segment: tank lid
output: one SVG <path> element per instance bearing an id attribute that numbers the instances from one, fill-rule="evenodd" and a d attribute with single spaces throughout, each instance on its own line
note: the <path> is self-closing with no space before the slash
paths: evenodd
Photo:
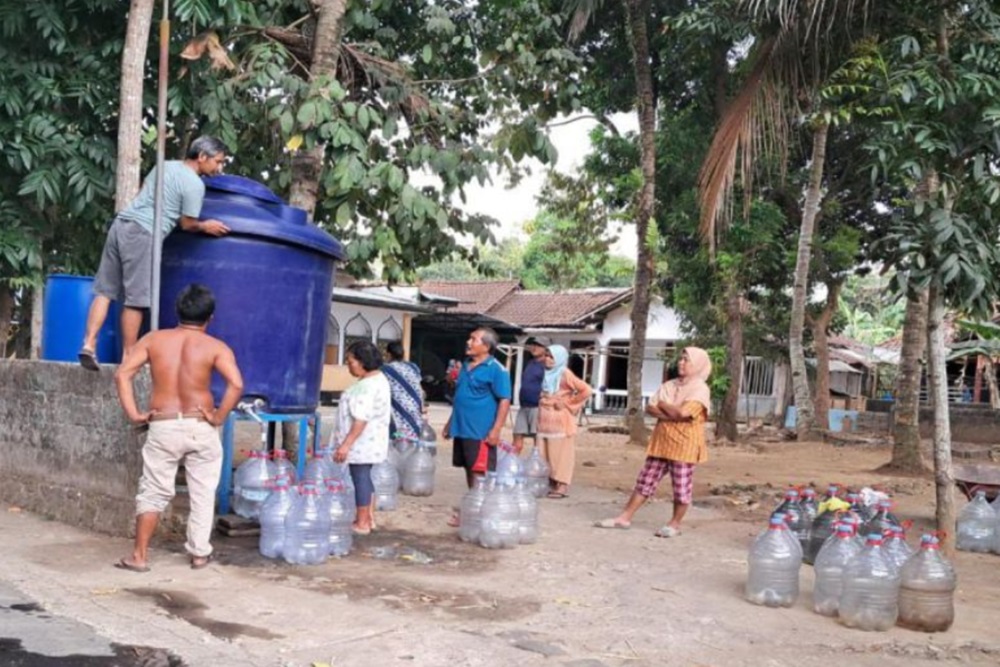
<path id="1" fill-rule="evenodd" d="M 203 179 L 207 189 L 238 194 L 251 197 L 259 200 L 272 203 L 285 204 L 283 200 L 262 183 L 241 176 L 231 175 L 220 175 Z"/>
<path id="2" fill-rule="evenodd" d="M 241 176 L 223 175 L 204 179 L 207 189 L 215 192 L 239 195 L 242 199 L 234 198 L 229 200 L 224 196 L 207 194 L 202 209 L 202 218 L 216 218 L 224 222 L 234 234 L 259 237 L 307 248 L 341 261 L 347 259 L 341 242 L 315 225 L 307 223 L 305 211 L 288 205 L 263 184 Z"/>

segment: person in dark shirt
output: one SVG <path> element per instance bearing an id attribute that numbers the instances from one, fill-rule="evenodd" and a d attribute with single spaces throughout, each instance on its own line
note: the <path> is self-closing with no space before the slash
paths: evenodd
<path id="1" fill-rule="evenodd" d="M 524 347 L 532 357 L 523 368 L 519 394 L 519 406 L 513 430 L 513 445 L 516 452 L 521 453 L 526 435 L 536 440 L 538 409 L 545 369 L 543 361 L 547 347 L 552 344 L 549 338 L 542 336 L 531 336 L 525 342 Z"/>

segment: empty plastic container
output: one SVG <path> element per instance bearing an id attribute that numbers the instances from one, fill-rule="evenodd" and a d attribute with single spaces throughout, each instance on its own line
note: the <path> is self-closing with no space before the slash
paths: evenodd
<path id="1" fill-rule="evenodd" d="M 976 552 L 988 552 L 993 549 L 997 528 L 997 518 L 996 514 L 985 498 L 985 492 L 978 491 L 972 501 L 965 506 L 960 512 L 957 524 L 957 549 Z"/>
<path id="2" fill-rule="evenodd" d="M 884 631 L 894 627 L 898 614 L 898 599 L 900 580 L 900 573 L 883 551 L 881 535 L 873 534 L 867 538 L 865 545 L 844 571 L 842 592 L 838 609 L 839 621 L 847 627 L 870 631 Z"/>
<path id="3" fill-rule="evenodd" d="M 795 550 L 796 540 L 790 538 L 783 515 L 775 514 L 769 519 L 769 528 L 756 538 L 750 550 L 748 560 L 748 575 L 745 591 L 746 599 L 755 604 L 773 607 L 788 607 L 794 605 L 799 593 L 799 569 L 801 565 L 801 550 Z"/>

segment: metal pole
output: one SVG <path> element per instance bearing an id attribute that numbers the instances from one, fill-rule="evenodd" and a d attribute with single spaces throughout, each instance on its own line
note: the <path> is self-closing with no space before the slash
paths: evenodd
<path id="1" fill-rule="evenodd" d="M 160 42 L 158 84 L 157 150 L 156 157 L 154 203 L 154 221 L 152 233 L 152 259 L 150 301 L 150 331 L 156 331 L 159 327 L 159 312 L 162 220 L 163 214 L 163 196 L 166 126 L 167 93 L 170 28 L 169 16 L 169 0 L 163 0 L 163 12 L 160 24 Z"/>

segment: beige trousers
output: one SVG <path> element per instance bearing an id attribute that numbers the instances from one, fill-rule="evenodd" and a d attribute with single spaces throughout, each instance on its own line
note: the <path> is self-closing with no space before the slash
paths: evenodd
<path id="1" fill-rule="evenodd" d="M 559 483 L 569 485 L 571 484 L 575 465 L 575 436 L 555 438 L 540 437 L 540 452 L 550 466 L 550 478 Z"/>
<path id="2" fill-rule="evenodd" d="M 195 419 L 151 421 L 146 443 L 143 448 L 143 470 L 136 499 L 136 514 L 163 512 L 175 494 L 176 475 L 180 462 L 184 462 L 190 505 L 185 548 L 189 554 L 199 557 L 209 556 L 212 551 L 210 539 L 213 526 L 215 495 L 221 475 L 222 448 L 217 428 L 204 421 Z"/>

